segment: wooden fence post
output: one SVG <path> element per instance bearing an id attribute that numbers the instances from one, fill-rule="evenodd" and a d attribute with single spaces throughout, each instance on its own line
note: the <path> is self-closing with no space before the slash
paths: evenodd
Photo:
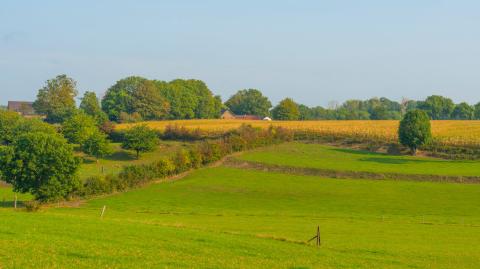
<path id="1" fill-rule="evenodd" d="M 17 206 L 17 195 L 15 192 L 14 201 L 14 207 L 16 210 Z"/>
<path id="2" fill-rule="evenodd" d="M 106 209 L 106 205 L 104 205 L 102 209 L 101 216 L 102 219 L 103 217 Z"/>
<path id="3" fill-rule="evenodd" d="M 316 246 L 319 247 L 320 247 L 321 243 L 320 229 L 318 225 L 317 227 L 317 231 L 316 235 L 306 242 L 308 243 L 314 239 L 316 239 Z"/>
<path id="4" fill-rule="evenodd" d="M 318 248 L 321 244 L 320 233 L 320 229 L 318 225 L 317 228 L 317 246 Z"/>

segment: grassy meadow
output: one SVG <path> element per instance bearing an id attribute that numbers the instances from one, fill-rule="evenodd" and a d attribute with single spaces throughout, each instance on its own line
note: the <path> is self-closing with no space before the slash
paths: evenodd
<path id="1" fill-rule="evenodd" d="M 0 268 L 90 268 L 94 267 L 123 268 L 369 268 L 476 268 L 480 261 L 480 185 L 405 181 L 342 179 L 335 179 L 248 170 L 219 166 L 197 170 L 178 180 L 154 184 L 128 192 L 94 199 L 58 208 L 46 208 L 36 213 L 29 213 L 7 207 L 0 208 Z M 364 169 L 369 166 L 371 170 L 396 169 L 412 162 L 406 169 L 412 173 L 423 169 L 434 171 L 451 163 L 453 170 L 474 173 L 474 168 L 467 170 L 468 165 L 451 161 L 437 164 L 431 159 L 367 154 L 359 151 L 346 151 L 324 146 L 290 143 L 243 154 L 240 158 L 253 158 L 261 162 L 270 162 L 274 155 L 278 154 L 277 164 L 292 165 L 299 164 L 313 166 L 328 159 L 333 159 L 329 166 L 339 163 L 335 168 L 342 169 Z M 304 243 L 314 235 L 318 224 L 321 230 L 322 247 Z M 362 162 L 361 158 L 381 158 L 384 162 Z M 99 218 L 103 205 L 107 208 L 104 217 Z M 9 193 L 8 188 L 2 187 L 0 193 Z M 400 166 L 396 163 L 399 158 L 406 161 Z M 438 173 L 449 173 L 447 169 Z"/>
<path id="2" fill-rule="evenodd" d="M 242 160 L 271 164 L 296 167 L 325 169 L 341 171 L 354 171 L 380 173 L 418 174 L 431 175 L 468 176 L 480 176 L 480 162 L 467 160 L 447 160 L 425 157 L 397 156 L 358 150 L 347 149 L 318 144 L 285 143 L 280 145 L 266 148 L 245 153 L 237 157 Z"/>

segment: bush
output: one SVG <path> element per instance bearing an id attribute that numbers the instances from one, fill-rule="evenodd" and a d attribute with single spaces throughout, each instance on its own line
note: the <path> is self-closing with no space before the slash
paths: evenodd
<path id="1" fill-rule="evenodd" d="M 176 125 L 168 125 L 166 126 L 162 136 L 162 139 L 167 140 L 174 140 L 193 141 L 200 140 L 204 138 L 205 138 L 200 129 L 189 130 L 186 127 L 175 124 Z"/>
<path id="2" fill-rule="evenodd" d="M 100 177 L 99 176 L 95 176 L 93 177 L 87 178 L 84 182 L 81 190 L 80 191 L 81 196 L 85 196 L 98 195 L 103 193 L 107 193 L 111 192 L 111 188 L 108 183 L 108 182 L 104 180 Z"/>
<path id="3" fill-rule="evenodd" d="M 203 157 L 198 146 L 193 146 L 189 151 L 189 155 L 191 163 L 191 167 L 194 168 L 200 168 L 202 164 L 203 160 Z"/>
<path id="4" fill-rule="evenodd" d="M 180 173 L 184 172 L 190 169 L 191 167 L 191 165 L 190 154 L 184 150 L 179 150 L 173 158 L 173 162 L 175 167 L 175 171 L 177 174 Z"/>
<path id="5" fill-rule="evenodd" d="M 39 202 L 34 200 L 30 201 L 27 201 L 23 204 L 25 204 L 25 208 L 27 212 L 35 212 L 39 210 L 41 206 Z"/>
<path id="6" fill-rule="evenodd" d="M 406 113 L 405 117 L 401 120 L 398 131 L 399 139 L 401 144 L 411 149 L 412 154 L 415 155 L 418 148 L 426 144 L 431 138 L 431 129 L 430 120 L 426 112 L 419 110 L 414 110 Z"/>

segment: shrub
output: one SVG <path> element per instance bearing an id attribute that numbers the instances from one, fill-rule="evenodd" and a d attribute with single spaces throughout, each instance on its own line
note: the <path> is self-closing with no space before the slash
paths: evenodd
<path id="1" fill-rule="evenodd" d="M 193 146 L 189 151 L 189 155 L 191 163 L 192 168 L 197 168 L 201 167 L 203 161 L 203 157 L 198 146 Z"/>
<path id="2" fill-rule="evenodd" d="M 34 200 L 30 201 L 27 201 L 24 203 L 26 211 L 29 212 L 35 212 L 39 210 L 41 206 L 39 202 Z"/>
<path id="3" fill-rule="evenodd" d="M 192 167 L 191 166 L 190 154 L 184 150 L 179 150 L 173 158 L 173 162 L 175 166 L 175 171 L 176 173 L 180 173 L 188 170 Z"/>
<path id="4" fill-rule="evenodd" d="M 202 163 L 205 165 L 220 160 L 223 156 L 221 148 L 218 142 L 216 143 L 207 141 L 207 142 L 202 143 L 200 146 L 200 151 L 202 155 Z"/>
<path id="5" fill-rule="evenodd" d="M 151 165 L 153 170 L 154 170 L 155 178 L 163 178 L 171 175 L 174 174 L 175 170 L 175 166 L 170 159 L 162 159 L 157 161 Z"/>
<path id="6" fill-rule="evenodd" d="M 166 140 L 178 140 L 191 141 L 200 140 L 204 138 L 205 137 L 202 133 L 200 129 L 198 129 L 190 130 L 183 126 L 180 126 L 177 124 L 173 125 L 167 125 L 164 130 L 162 138 Z"/>
<path id="7" fill-rule="evenodd" d="M 406 113 L 403 119 L 401 120 L 398 131 L 399 139 L 400 143 L 410 149 L 413 155 L 415 155 L 418 148 L 426 144 L 431 138 L 431 129 L 430 120 L 426 112 L 419 110 L 414 110 Z"/>
<path id="8" fill-rule="evenodd" d="M 84 182 L 81 191 L 80 189 L 80 194 L 83 196 L 87 196 L 96 195 L 104 193 L 108 193 L 112 191 L 107 181 L 98 176 L 94 176 L 94 177 L 87 178 Z"/>

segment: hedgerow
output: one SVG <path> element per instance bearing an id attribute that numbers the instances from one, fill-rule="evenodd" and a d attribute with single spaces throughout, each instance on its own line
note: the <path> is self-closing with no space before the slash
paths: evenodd
<path id="1" fill-rule="evenodd" d="M 97 176 L 91 177 L 85 180 L 81 188 L 76 191 L 76 196 L 85 197 L 124 191 L 144 185 L 152 181 L 161 179 L 178 174 L 182 173 L 191 169 L 196 169 L 213 163 L 232 153 L 264 146 L 276 144 L 293 140 L 293 133 L 290 131 L 281 127 L 272 127 L 267 129 L 255 128 L 248 125 L 244 125 L 236 130 L 226 133 L 222 138 L 216 139 L 205 139 L 190 146 L 189 148 L 180 150 L 172 157 L 163 159 L 147 164 L 125 166 L 119 174 L 109 174 L 105 176 Z M 188 135 L 184 135 L 189 132 L 182 129 L 183 137 L 192 137 Z M 178 139 L 180 136 L 174 136 Z"/>

